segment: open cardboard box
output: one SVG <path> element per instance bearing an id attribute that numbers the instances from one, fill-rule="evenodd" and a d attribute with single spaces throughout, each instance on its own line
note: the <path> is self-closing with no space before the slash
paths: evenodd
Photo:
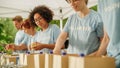
<path id="1" fill-rule="evenodd" d="M 53 58 L 53 68 L 69 68 L 69 64 L 68 66 L 69 62 L 69 59 L 67 59 L 71 56 L 79 56 L 76 54 L 67 54 L 65 55 L 54 55 Z M 75 68 L 74 66 L 73 68 Z"/>
<path id="2" fill-rule="evenodd" d="M 98 57 L 93 56 L 79 57 L 75 57 L 71 56 L 70 58 L 69 56 L 69 65 L 68 63 L 69 67 L 70 68 L 116 68 L 115 65 L 115 59 L 111 57 L 104 56 Z"/>

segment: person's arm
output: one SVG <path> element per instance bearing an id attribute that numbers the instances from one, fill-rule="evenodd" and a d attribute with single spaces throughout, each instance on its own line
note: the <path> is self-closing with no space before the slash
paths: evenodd
<path id="1" fill-rule="evenodd" d="M 10 50 L 8 49 L 13 50 L 27 50 L 27 46 L 24 44 L 17 45 L 13 44 L 7 44 L 6 46 L 6 50 Z"/>
<path id="2" fill-rule="evenodd" d="M 90 54 L 88 55 L 90 56 L 95 56 L 98 50 L 94 52 Z M 104 37 L 101 37 L 100 40 L 100 46 L 102 42 Z"/>
<path id="3" fill-rule="evenodd" d="M 104 36 L 104 37 L 98 50 L 95 52 L 89 55 L 92 56 L 99 56 L 107 54 L 106 53 L 106 49 L 108 45 L 109 41 L 109 38 L 107 33 L 105 31 Z"/>
<path id="4" fill-rule="evenodd" d="M 14 46 L 14 50 L 27 50 L 27 46 L 25 44 L 21 44 L 18 46 Z"/>
<path id="5" fill-rule="evenodd" d="M 55 44 L 44 44 L 37 42 L 32 43 L 33 46 L 31 47 L 35 50 L 40 50 L 44 48 L 53 49 L 55 48 Z M 61 47 L 64 48 L 64 45 Z M 34 45 L 35 45 L 35 46 L 34 47 Z"/>
<path id="6" fill-rule="evenodd" d="M 59 36 L 55 45 L 55 47 L 53 51 L 54 54 L 60 54 L 60 51 L 62 47 L 64 44 L 65 40 L 66 40 L 68 35 L 67 34 L 66 32 L 61 32 L 61 34 Z"/>
<path id="7" fill-rule="evenodd" d="M 99 56 L 107 54 L 106 53 L 106 49 L 108 45 L 110 39 L 109 38 L 107 33 L 105 31 L 105 34 L 102 42 L 96 54 L 96 56 Z"/>

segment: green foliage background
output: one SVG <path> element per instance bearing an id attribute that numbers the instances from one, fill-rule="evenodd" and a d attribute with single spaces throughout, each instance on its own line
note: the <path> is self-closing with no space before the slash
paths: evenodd
<path id="1" fill-rule="evenodd" d="M 0 44 L 2 44 L 13 43 L 16 31 L 17 31 L 14 26 L 12 22 L 11 18 L 0 18 Z"/>
<path id="2" fill-rule="evenodd" d="M 14 41 L 15 35 L 17 31 L 12 22 L 12 19 L 10 18 L 0 18 L 0 44 L 4 44 L 13 43 Z M 57 24 L 59 26 L 60 25 L 60 21 L 58 20 L 55 20 L 51 21 L 51 24 Z M 97 11 L 97 6 L 92 6 L 94 7 L 89 8 L 94 10 Z M 67 18 L 63 20 L 63 28 L 67 20 Z"/>

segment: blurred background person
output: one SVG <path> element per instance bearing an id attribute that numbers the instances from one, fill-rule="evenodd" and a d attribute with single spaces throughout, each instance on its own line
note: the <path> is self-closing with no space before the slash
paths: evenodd
<path id="1" fill-rule="evenodd" d="M 19 45 L 22 41 L 24 38 L 24 32 L 22 28 L 21 27 L 21 26 L 23 22 L 23 18 L 20 16 L 16 16 L 12 19 L 13 21 L 13 23 L 18 31 L 16 34 L 15 39 L 14 45 L 15 43 L 15 45 Z"/>
<path id="2" fill-rule="evenodd" d="M 22 25 L 22 27 L 25 33 L 26 33 L 26 38 L 25 36 L 24 42 L 21 43 L 24 43 L 27 47 L 29 51 L 31 48 L 31 46 L 30 46 L 33 42 L 37 42 L 38 33 L 36 29 L 34 24 L 31 23 L 29 19 L 26 19 Z"/>
<path id="3" fill-rule="evenodd" d="M 20 46 L 14 45 L 9 44 L 9 48 L 8 49 L 18 50 L 22 50 L 22 52 L 25 50 L 30 50 L 30 47 L 31 43 L 38 41 L 37 40 L 37 32 L 34 25 L 32 25 L 32 22 L 31 24 L 29 19 L 26 19 L 21 25 L 21 27 L 25 33 L 24 35 L 24 39 L 22 39 L 22 42 L 18 45 Z"/>
<path id="4" fill-rule="evenodd" d="M 18 31 L 17 32 L 15 38 L 15 40 L 13 44 L 10 44 L 6 45 L 6 49 L 8 50 L 9 49 L 14 49 L 15 44 L 17 46 L 19 46 L 19 43 L 20 45 L 23 40 L 25 36 L 24 30 L 23 30 L 21 26 L 23 22 L 23 18 L 22 17 L 18 15 L 19 16 L 15 16 L 12 20 L 13 20 L 13 23 Z"/>
<path id="5" fill-rule="evenodd" d="M 95 54 L 92 54 L 98 56 L 105 55 L 107 51 L 107 55 L 111 57 L 114 57 L 116 60 L 116 68 L 120 68 L 120 0 L 98 0 L 98 12 L 101 14 L 104 25 L 105 32 L 105 36 L 104 36 L 102 44 L 99 49 Z"/>

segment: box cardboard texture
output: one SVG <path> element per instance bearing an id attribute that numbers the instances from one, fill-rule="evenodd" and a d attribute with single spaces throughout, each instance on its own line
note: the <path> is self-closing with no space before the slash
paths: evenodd
<path id="1" fill-rule="evenodd" d="M 64 55 L 65 56 L 58 55 L 54 55 L 53 62 L 53 68 L 68 68 L 68 56 Z"/>
<path id="2" fill-rule="evenodd" d="M 69 68 L 74 68 L 72 67 L 77 68 L 116 68 L 115 65 L 115 59 L 111 57 L 105 57 L 107 56 L 101 57 L 92 57 L 89 56 L 85 57 L 69 57 Z"/>
<path id="3" fill-rule="evenodd" d="M 68 60 L 69 56 L 79 56 L 76 54 L 68 54 L 64 55 L 54 55 L 53 58 L 53 68 L 69 68 L 68 64 L 69 60 L 69 58 Z"/>
<path id="4" fill-rule="evenodd" d="M 26 67 L 29 68 L 35 68 L 34 59 L 34 54 L 25 54 L 24 63 L 24 65 L 28 66 Z"/>
<path id="5" fill-rule="evenodd" d="M 35 54 L 34 57 L 34 61 L 35 67 L 33 68 L 45 68 L 45 54 Z"/>
<path id="6" fill-rule="evenodd" d="M 53 68 L 53 54 L 45 54 L 45 68 Z"/>

